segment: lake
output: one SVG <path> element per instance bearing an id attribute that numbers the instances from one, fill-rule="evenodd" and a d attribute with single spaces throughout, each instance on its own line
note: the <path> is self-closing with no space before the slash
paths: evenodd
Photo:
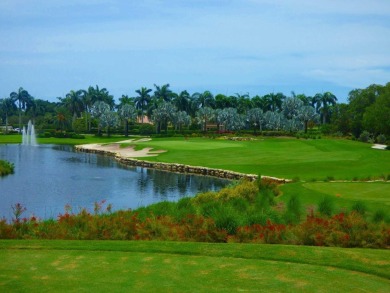
<path id="1" fill-rule="evenodd" d="M 231 181 L 223 179 L 185 174 L 180 174 L 144 168 L 125 166 L 120 164 L 110 157 L 95 154 L 74 152 L 73 146 L 46 145 L 28 146 L 13 144 L 0 145 L 0 159 L 7 160 L 15 165 L 15 174 L 0 177 L 0 218 L 5 217 L 8 221 L 13 217 L 12 208 L 15 203 L 20 203 L 27 208 L 22 217 L 29 217 L 33 215 L 43 219 L 56 218 L 60 213 L 64 213 L 64 205 L 70 205 L 74 213 L 83 208 L 93 210 L 94 203 L 105 200 L 107 204 L 112 204 L 113 210 L 126 209 L 133 209 L 162 201 L 176 201 L 185 196 L 193 196 L 200 192 L 211 190 L 218 190 L 228 185 Z"/>

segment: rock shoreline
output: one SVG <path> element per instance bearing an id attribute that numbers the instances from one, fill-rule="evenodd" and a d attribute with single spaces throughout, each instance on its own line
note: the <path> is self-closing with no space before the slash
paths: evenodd
<path id="1" fill-rule="evenodd" d="M 90 153 L 112 156 L 120 163 L 125 165 L 146 168 L 154 169 L 178 173 L 190 174 L 208 176 L 231 180 L 236 180 L 245 179 L 253 181 L 258 179 L 258 175 L 242 173 L 220 169 L 209 168 L 207 167 L 186 165 L 184 164 L 172 163 L 154 162 L 127 157 L 124 156 L 112 151 L 90 148 L 86 145 L 75 146 L 75 151 Z M 274 182 L 280 184 L 291 182 L 291 180 L 278 178 L 274 177 L 264 176 L 260 177 Z"/>

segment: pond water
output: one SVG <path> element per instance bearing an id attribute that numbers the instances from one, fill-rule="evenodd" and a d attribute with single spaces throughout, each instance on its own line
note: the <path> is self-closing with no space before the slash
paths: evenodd
<path id="1" fill-rule="evenodd" d="M 199 192 L 210 190 L 218 190 L 228 185 L 231 181 L 215 178 L 184 174 L 179 174 L 137 167 L 123 166 L 110 157 L 94 154 L 74 152 L 71 146 L 44 145 L 32 146 L 10 144 L 8 145 L 0 145 L 0 159 L 6 160 L 15 164 L 15 174 L 0 177 L 0 217 L 9 220 L 13 217 L 12 208 L 16 203 L 20 203 L 27 208 L 22 217 L 29 217 L 33 215 L 43 219 L 56 218 L 60 213 L 64 213 L 64 205 L 70 205 L 73 212 L 77 212 L 82 208 L 93 210 L 94 203 L 105 200 L 107 204 L 112 204 L 113 210 L 135 208 L 166 200 L 176 201 L 185 196 L 193 196 Z"/>

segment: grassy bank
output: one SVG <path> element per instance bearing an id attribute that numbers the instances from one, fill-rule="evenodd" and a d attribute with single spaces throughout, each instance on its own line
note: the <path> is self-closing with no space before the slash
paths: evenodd
<path id="1" fill-rule="evenodd" d="M 0 289 L 5 292 L 26 291 L 30 292 L 55 291 L 78 292 L 82 291 L 105 292 L 121 292 L 125 290 L 135 292 L 211 292 L 252 291 L 329 292 L 328 283 L 332 283 L 332 291 L 340 292 L 353 291 L 388 292 L 390 288 L 390 250 L 348 249 L 287 246 L 276 245 L 222 244 L 160 242 L 74 241 L 0 241 Z"/>
<path id="2" fill-rule="evenodd" d="M 292 194 L 298 195 L 303 205 L 308 206 L 317 204 L 324 197 L 329 196 L 333 201 L 335 210 L 349 210 L 357 202 L 363 203 L 367 208 L 367 213 L 372 213 L 378 210 L 383 210 L 388 215 L 390 215 L 390 184 L 387 182 L 298 182 L 284 185 L 280 187 L 283 194 L 280 199 L 287 203 Z"/>
<path id="3" fill-rule="evenodd" d="M 224 169 L 245 173 L 258 174 L 283 178 L 298 178 L 302 180 L 314 179 L 318 180 L 341 179 L 351 180 L 356 179 L 366 179 L 378 177 L 387 177 L 389 173 L 388 167 L 390 163 L 390 152 L 371 149 L 371 145 L 353 141 L 331 139 L 309 140 L 300 140 L 292 138 L 260 138 L 255 141 L 235 141 L 215 139 L 195 138 L 184 139 L 180 138 L 163 138 L 145 142 L 136 142 L 136 147 L 151 147 L 157 150 L 168 150 L 156 157 L 149 157 L 148 160 L 172 163 L 178 163 Z"/>
<path id="4" fill-rule="evenodd" d="M 390 163 L 390 152 L 372 149 L 370 144 L 353 141 L 336 139 L 329 139 L 307 140 L 291 138 L 259 138 L 254 141 L 235 141 L 218 139 L 173 137 L 175 138 L 155 138 L 151 141 L 130 143 L 138 149 L 150 147 L 156 150 L 164 150 L 168 151 L 155 157 L 148 157 L 147 160 L 171 163 L 179 163 L 196 166 L 201 166 L 235 171 L 244 173 L 265 175 L 291 179 L 296 178 L 303 180 L 366 180 L 378 178 L 383 178 L 387 179 L 390 175 L 388 167 Z M 120 141 L 126 138 L 122 136 L 102 137 L 88 136 L 84 139 L 52 138 L 39 138 L 37 143 L 46 144 L 68 144 L 72 145 L 92 143 L 107 143 Z M 0 143 L 21 143 L 21 135 L 1 135 Z"/>
<path id="5" fill-rule="evenodd" d="M 56 138 L 52 137 L 48 138 L 37 138 L 37 142 L 40 144 L 54 144 L 71 145 L 75 145 L 93 143 L 107 143 L 121 141 L 127 139 L 123 136 L 118 136 L 114 135 L 109 137 L 103 136 L 99 137 L 94 135 L 85 135 L 85 138 L 81 139 L 69 138 Z M 0 144 L 5 144 L 22 143 L 22 135 L 12 134 L 14 135 L 0 135 Z"/>

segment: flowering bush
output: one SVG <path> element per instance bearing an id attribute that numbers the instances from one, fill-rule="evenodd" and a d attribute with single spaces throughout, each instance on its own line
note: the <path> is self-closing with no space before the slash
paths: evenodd
<path id="1" fill-rule="evenodd" d="M 14 218 L 9 223 L 4 219 L 0 220 L 0 239 L 92 239 L 115 240 L 155 240 L 217 242 L 238 242 L 326 246 L 386 248 L 390 246 L 390 225 L 384 221 L 384 216 L 378 210 L 371 223 L 367 220 L 365 207 L 360 204 L 354 207 L 350 213 L 344 212 L 333 215 L 329 212 L 332 208 L 322 202 L 323 209 L 310 207 L 306 216 L 302 215 L 303 210 L 297 198 L 292 196 L 287 205 L 274 205 L 269 197 L 274 186 L 267 188 L 263 185 L 255 195 L 252 183 L 246 183 L 239 188 L 235 186 L 228 191 L 215 193 L 216 198 L 211 198 L 206 201 L 204 197 L 200 200 L 185 198 L 176 203 L 164 202 L 135 210 L 112 212 L 111 204 L 105 207 L 105 200 L 94 204 L 93 214 L 84 209 L 74 214 L 70 205 L 66 205 L 64 214 L 60 214 L 57 218 L 43 221 L 35 217 L 21 218 L 26 208 L 20 203 L 13 205 Z"/>

